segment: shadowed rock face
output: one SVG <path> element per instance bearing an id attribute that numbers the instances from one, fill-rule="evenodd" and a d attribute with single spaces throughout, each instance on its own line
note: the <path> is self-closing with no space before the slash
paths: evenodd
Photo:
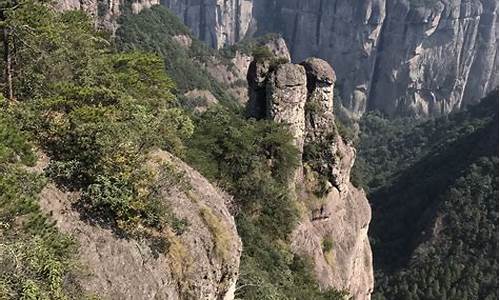
<path id="1" fill-rule="evenodd" d="M 291 0 L 280 0 L 266 4 L 261 0 L 256 0 L 254 6 L 268 5 L 267 9 L 256 16 L 261 31 L 277 31 L 282 33 L 287 41 L 294 59 L 299 61 L 312 55 L 325 59 L 335 66 L 344 100 L 349 109 L 358 115 L 369 109 L 378 109 L 390 114 L 440 115 L 460 108 L 474 99 L 479 99 L 496 86 L 498 81 L 498 2 L 494 0 L 457 0 L 435 1 L 400 0 L 365 0 L 359 1 L 337 0 L 313 0 L 309 1 Z M 272 18 L 277 22 L 269 22 Z"/>
<path id="2" fill-rule="evenodd" d="M 192 30 L 193 34 L 201 40 L 206 42 L 211 46 L 215 48 L 220 48 L 225 45 L 232 44 L 244 38 L 249 30 L 252 19 L 252 12 L 253 2 L 249 0 L 196 0 L 192 1 L 180 0 L 162 0 L 162 4 L 168 7 Z"/>
<path id="3" fill-rule="evenodd" d="M 210 1 L 165 0 L 164 4 L 173 9 L 182 20 L 192 29 L 196 36 L 215 47 L 234 43 L 249 35 L 278 32 L 286 39 L 294 61 L 301 61 L 310 56 L 320 57 L 334 65 L 338 76 L 338 83 L 345 105 L 358 117 L 367 110 L 380 110 L 392 115 L 411 115 L 428 116 L 445 114 L 481 98 L 498 85 L 498 1 L 494 0 L 361 0 L 357 1 L 345 0 L 260 0 L 246 1 L 242 0 Z"/>
<path id="4" fill-rule="evenodd" d="M 280 32 L 287 42 L 294 61 L 301 61 L 310 56 L 320 57 L 334 65 L 338 76 L 338 85 L 345 105 L 356 117 L 368 110 L 380 110 L 391 115 L 406 115 L 433 116 L 448 113 L 480 99 L 498 85 L 498 1 L 491 0 L 324 0 L 163 0 L 160 3 L 170 8 L 192 31 L 195 36 L 216 48 L 237 42 L 248 36 L 272 32 Z M 107 0 L 100 2 L 93 0 L 62 0 L 55 3 L 59 9 L 82 9 L 97 17 L 96 23 L 113 31 L 117 29 L 116 21 L 123 9 L 123 0 Z M 159 4 L 158 0 L 135 0 L 130 4 L 132 13 L 155 4 Z"/>
<path id="5" fill-rule="evenodd" d="M 367 234 L 371 213 L 370 207 L 364 193 L 353 186 L 349 181 L 350 173 L 355 157 L 355 150 L 337 133 L 333 111 L 333 92 L 336 74 L 327 62 L 316 58 L 306 59 L 301 65 L 286 64 L 270 67 L 268 62 L 253 62 L 248 74 L 250 94 L 254 100 L 248 103 L 248 113 L 257 112 L 253 117 L 270 119 L 288 125 L 300 152 L 302 163 L 296 172 L 296 179 L 290 183 L 291 190 L 303 208 L 304 213 L 300 223 L 291 235 L 292 247 L 295 252 L 313 259 L 316 277 L 321 286 L 346 290 L 356 299 L 369 299 L 373 286 L 372 256 Z M 325 244 L 331 245 L 325 249 Z"/>

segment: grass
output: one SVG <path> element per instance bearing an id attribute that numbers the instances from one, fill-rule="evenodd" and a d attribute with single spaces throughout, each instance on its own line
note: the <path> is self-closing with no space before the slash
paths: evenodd
<path id="1" fill-rule="evenodd" d="M 225 260 L 229 255 L 231 245 L 230 242 L 230 238 L 224 224 L 222 222 L 212 211 L 212 210 L 206 207 L 201 207 L 199 212 L 201 217 L 205 223 L 208 227 L 214 239 L 215 249 L 217 255 L 220 259 Z"/>

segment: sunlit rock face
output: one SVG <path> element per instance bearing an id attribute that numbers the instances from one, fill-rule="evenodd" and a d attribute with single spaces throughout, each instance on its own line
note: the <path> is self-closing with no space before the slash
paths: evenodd
<path id="1" fill-rule="evenodd" d="M 272 61 L 252 61 L 248 74 L 250 99 L 247 111 L 251 117 L 268 119 L 288 126 L 297 146 L 300 151 L 301 163 L 297 168 L 295 177 L 290 184 L 291 192 L 297 200 L 302 212 L 302 219 L 291 235 L 291 248 L 300 255 L 312 258 L 316 278 L 323 288 L 334 288 L 347 291 L 355 299 L 369 299 L 374 285 L 373 276 L 372 255 L 367 233 L 371 215 L 370 207 L 363 191 L 353 186 L 350 181 L 350 173 L 355 157 L 355 149 L 340 136 L 336 128 L 333 110 L 333 94 L 336 74 L 326 61 L 316 58 L 310 58 L 299 65 L 288 63 L 275 65 Z"/>
<path id="2" fill-rule="evenodd" d="M 253 2 L 249 0 L 196 0 L 192 1 L 182 0 L 162 0 L 162 4 L 169 8 L 192 30 L 193 34 L 201 40 L 206 42 L 211 46 L 215 48 L 219 48 L 225 45 L 232 44 L 244 38 L 249 30 L 252 19 L 252 14 Z"/>

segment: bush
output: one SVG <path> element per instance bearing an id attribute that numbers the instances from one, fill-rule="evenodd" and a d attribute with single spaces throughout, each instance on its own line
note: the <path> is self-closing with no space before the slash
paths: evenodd
<path id="1" fill-rule="evenodd" d="M 124 53 L 115 53 L 109 43 L 94 28 L 89 18 L 82 12 L 55 13 L 39 3 L 27 2 L 17 10 L 12 22 L 24 43 L 18 45 L 17 58 L 20 62 L 15 80 L 20 87 L 19 95 L 24 101 L 12 110 L 26 131 L 31 132 L 42 149 L 51 159 L 46 173 L 63 188 L 83 192 L 78 206 L 84 210 L 83 214 L 90 215 L 122 231 L 133 233 L 138 226 L 158 230 L 174 222 L 181 233 L 184 225 L 172 216 L 167 206 L 159 200 L 155 192 L 158 184 L 165 184 L 165 180 L 156 178 L 145 164 L 149 152 L 157 148 L 165 149 L 177 155 L 182 155 L 184 148 L 184 140 L 190 136 L 194 128 L 190 118 L 183 110 L 179 109 L 173 94 L 174 82 L 166 75 L 164 60 L 157 55 L 132 51 Z M 178 179 L 175 173 L 164 168 L 163 173 Z M 25 28 L 31 28 L 32 32 L 24 32 Z"/>
<path id="2" fill-rule="evenodd" d="M 322 247 L 323 253 L 326 253 L 332 250 L 333 248 L 333 241 L 329 238 L 324 238 L 322 242 Z"/>

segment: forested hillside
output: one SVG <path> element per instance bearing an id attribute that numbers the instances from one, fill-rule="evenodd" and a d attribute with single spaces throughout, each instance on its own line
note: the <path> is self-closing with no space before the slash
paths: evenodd
<path id="1" fill-rule="evenodd" d="M 70 236 L 58 233 L 49 218 L 40 212 L 37 195 L 48 181 L 57 183 L 63 190 L 78 191 L 81 196 L 75 206 L 82 214 L 97 224 L 112 228 L 121 236 L 146 237 L 162 232 L 164 228 L 178 228 L 182 223 L 153 192 L 158 183 L 144 166 L 147 152 L 158 147 L 182 154 L 184 146 L 182 141 L 193 132 L 193 122 L 178 106 L 172 93 L 173 83 L 165 72 L 162 60 L 155 55 L 137 52 L 119 53 L 113 50 L 106 36 L 94 30 L 91 19 L 82 12 L 56 13 L 43 4 L 33 1 L 23 1 L 17 5 L 3 10 L 10 35 L 2 51 L 15 50 L 8 55 L 13 81 L 3 81 L 3 88 L 13 92 L 10 98 L 1 97 L 0 134 L 1 172 L 0 183 L 0 231 L 2 268 L 0 272 L 0 296 L 9 299 L 63 299 L 84 297 L 75 280 L 68 279 L 81 269 L 77 262 L 75 242 Z M 29 170 L 22 165 L 34 165 L 41 152 L 48 156 L 50 163 L 43 174 Z"/>
<path id="2" fill-rule="evenodd" d="M 14 92 L 7 98 L 3 97 L 0 117 L 0 264 L 0 299 L 81 299 L 97 296 L 85 291 L 80 284 L 85 268 L 79 261 L 78 241 L 70 235 L 60 233 L 49 215 L 43 213 L 40 207 L 39 193 L 48 184 L 75 196 L 74 202 L 67 204 L 71 211 L 75 210 L 85 223 L 112 231 L 117 238 L 147 243 L 155 254 L 151 259 L 164 255 L 173 266 L 172 277 L 179 276 L 178 288 L 184 297 L 193 297 L 197 283 L 190 283 L 188 275 L 173 272 L 186 264 L 187 246 L 183 240 L 193 224 L 193 219 L 180 218 L 160 190 L 166 187 L 179 190 L 201 206 L 200 215 L 213 238 L 215 246 L 206 250 L 222 266 L 240 257 L 224 258 L 235 239 L 218 217 L 204 206 L 205 199 L 196 200 L 190 187 L 186 187 L 185 175 L 169 163 L 161 164 L 158 176 L 150 168 L 150 154 L 158 149 L 165 150 L 189 162 L 215 183 L 234 195 L 233 207 L 244 248 L 239 280 L 235 293 L 240 299 L 338 299 L 342 293 L 333 290 L 321 291 L 312 274 L 311 264 L 306 258 L 292 254 L 287 237 L 298 221 L 298 208 L 285 185 L 296 165 L 296 151 L 286 127 L 269 121 L 247 120 L 224 88 L 200 68 L 200 61 L 218 54 L 194 40 L 192 49 L 187 52 L 172 40 L 175 34 L 190 34 L 166 9 L 159 7 L 122 20 L 116 39 L 94 29 L 91 19 L 81 11 L 59 13 L 40 2 L 27 0 L 4 9 L 9 33 L 8 46 L 1 51 L 17 49 L 9 54 L 13 85 L 4 78 L 2 88 Z M 221 104 L 200 115 L 193 115 L 190 106 L 183 106 L 182 92 L 193 88 L 210 90 Z M 219 281 L 237 277 L 238 272 L 228 271 Z M 44 169 L 36 164 L 40 156 L 49 163 Z M 231 288 L 225 286 L 219 291 L 221 295 Z M 207 265 L 208 270 L 217 266 Z"/>
<path id="3" fill-rule="evenodd" d="M 358 183 L 364 185 L 369 194 L 374 216 L 370 231 L 376 271 L 376 289 L 373 299 L 497 299 L 498 293 L 498 92 L 494 92 L 475 106 L 449 116 L 424 122 L 408 119 L 389 120 L 376 113 L 367 114 L 362 120 L 358 160 L 353 175 Z"/>

